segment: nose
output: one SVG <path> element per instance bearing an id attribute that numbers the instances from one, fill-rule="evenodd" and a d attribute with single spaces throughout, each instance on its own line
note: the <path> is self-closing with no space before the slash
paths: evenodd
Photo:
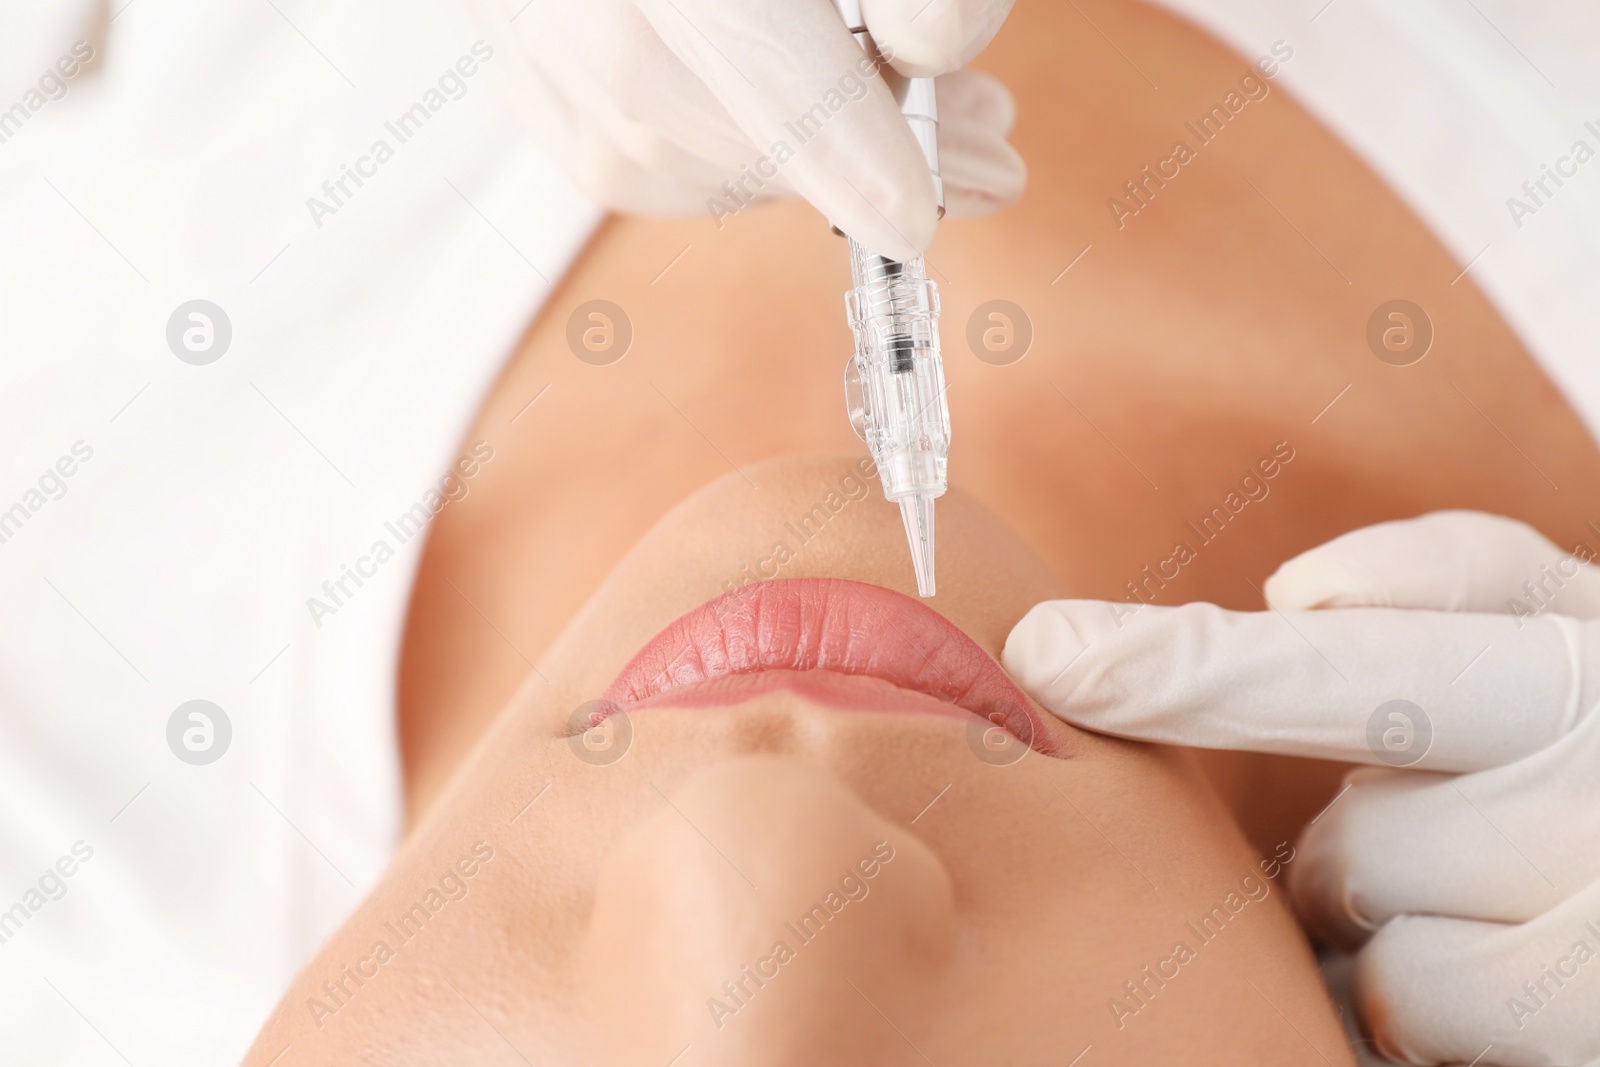
<path id="1" fill-rule="evenodd" d="M 683 1062 L 712 1067 L 841 1064 L 909 1065 L 924 1063 L 916 1044 L 937 1012 L 949 969 L 953 927 L 953 898 L 948 871 L 922 840 L 882 817 L 828 771 L 797 758 L 765 755 L 734 759 L 697 772 L 616 843 L 602 864 L 578 970 L 602 1065 L 666 1063 L 691 1046 Z"/>

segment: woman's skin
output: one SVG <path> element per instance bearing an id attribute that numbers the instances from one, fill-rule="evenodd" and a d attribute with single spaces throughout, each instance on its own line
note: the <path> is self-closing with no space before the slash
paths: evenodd
<path id="1" fill-rule="evenodd" d="M 1038 747 L 1007 766 L 981 759 L 968 731 L 974 717 L 829 707 L 783 690 L 732 705 L 638 706 L 620 759 L 601 764 L 572 722 L 656 631 L 737 581 L 744 566 L 787 538 L 794 550 L 782 578 L 843 577 L 914 594 L 897 511 L 852 495 L 858 460 L 842 457 L 773 460 L 724 477 L 671 511 L 604 581 L 406 843 L 377 888 L 297 979 L 245 1062 L 250 1067 L 326 1064 L 851 1065 L 1120 1063 L 1264 1064 L 1353 1063 L 1308 949 L 1286 906 L 1281 877 L 1291 848 L 1262 857 L 1246 844 L 1186 753 L 1087 734 L 1047 716 Z M 1041 561 L 959 489 L 941 501 L 940 541 L 952 558 L 939 598 L 940 611 L 993 657 L 1013 620 L 1035 601 L 1064 591 Z M 821 901 L 834 915 L 806 940 L 786 926 Z M 788 527 L 822 501 L 828 517 L 802 545 Z M 883 683 L 855 679 L 858 708 L 885 707 Z M 764 968 L 765 984 L 728 992 L 746 966 Z M 887 646 L 910 639 L 890 616 L 874 636 Z"/>
<path id="2" fill-rule="evenodd" d="M 1164 605 L 1199 599 L 1259 609 L 1262 579 L 1291 555 L 1360 525 L 1454 506 L 1523 518 L 1560 543 L 1600 542 L 1585 502 L 1600 499 L 1600 457 L 1575 416 L 1473 283 L 1403 203 L 1274 81 L 1204 146 L 1185 128 L 1236 89 L 1251 64 L 1175 17 L 1127 0 L 1022 1 L 979 65 L 1001 76 L 1019 101 L 1013 140 L 1031 169 L 1023 200 L 988 220 L 945 220 L 927 261 L 943 297 L 942 328 L 954 435 L 950 477 L 1017 531 L 1071 595 L 1122 600 L 1184 540 L 1197 554 L 1151 596 Z M 845 422 L 840 374 L 851 345 L 841 298 L 849 283 L 845 245 L 806 204 L 749 206 L 728 219 L 610 220 L 541 314 L 470 433 L 496 450 L 459 502 L 436 519 L 415 589 L 402 660 L 400 726 L 410 810 L 419 819 L 475 742 L 603 577 L 664 511 L 713 478 L 783 453 L 861 449 Z M 1244 754 L 1207 754 L 1205 763 L 1258 850 L 1292 836 L 1336 791 L 1339 766 Z M 1373 310 L 1398 296 L 1424 307 L 1436 333 L 1425 359 L 1403 368 L 1377 360 L 1364 337 Z M 573 310 L 595 298 L 615 302 L 632 322 L 632 345 L 620 362 L 598 367 L 577 360 L 566 339 Z M 1007 367 L 980 362 L 966 340 L 975 308 L 997 298 L 1024 308 L 1035 335 L 1026 357 Z M 1192 529 L 1281 441 L 1296 457 L 1207 544 Z M 1184 138 L 1197 155 L 1119 229 L 1106 203 Z M 974 567 L 940 537 L 939 578 L 946 587 Z"/>

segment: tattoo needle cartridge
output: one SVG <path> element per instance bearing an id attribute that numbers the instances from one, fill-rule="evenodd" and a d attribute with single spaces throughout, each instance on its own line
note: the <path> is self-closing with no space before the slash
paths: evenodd
<path id="1" fill-rule="evenodd" d="M 851 425 L 867 444 L 879 473 L 886 499 L 900 506 L 920 595 L 927 598 L 935 594 L 935 500 L 947 490 L 947 452 L 951 433 L 938 329 L 939 299 L 936 283 L 927 278 L 922 256 L 902 263 L 871 252 L 850 237 L 849 242 L 853 287 L 846 295 L 846 311 L 855 339 L 855 351 L 845 369 L 846 402 Z M 937 114 L 933 78 L 901 78 L 890 71 L 889 83 L 929 165 L 940 217 L 944 212 L 937 143 Z M 861 16 L 859 0 L 834 0 L 853 35 L 870 56 L 879 57 Z"/>

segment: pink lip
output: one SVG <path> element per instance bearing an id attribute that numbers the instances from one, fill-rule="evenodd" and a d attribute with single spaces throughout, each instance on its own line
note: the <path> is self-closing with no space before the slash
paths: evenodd
<path id="1" fill-rule="evenodd" d="M 953 624 L 912 598 L 881 587 L 840 579 L 807 578 L 764 581 L 729 593 L 689 611 L 670 624 L 638 652 L 602 696 L 623 708 L 648 700 L 656 707 L 668 701 L 651 699 L 693 686 L 704 704 L 730 703 L 732 694 L 753 692 L 746 684 L 708 683 L 727 676 L 782 672 L 769 686 L 794 689 L 833 706 L 845 706 L 835 681 L 816 676 L 808 683 L 793 676 L 793 672 L 827 672 L 870 677 L 988 719 L 1039 750 L 1049 747 L 1041 719 L 998 663 Z M 924 700 L 898 701 L 864 688 L 855 706 L 861 710 L 940 710 Z"/>
<path id="2" fill-rule="evenodd" d="M 966 709 L 920 692 L 902 688 L 873 676 L 825 670 L 765 669 L 757 672 L 720 675 L 668 690 L 629 706 L 634 709 L 669 707 L 713 707 L 737 705 L 772 692 L 791 692 L 812 702 L 841 710 L 859 710 L 866 706 L 874 711 L 931 714 L 967 719 L 972 715 Z"/>

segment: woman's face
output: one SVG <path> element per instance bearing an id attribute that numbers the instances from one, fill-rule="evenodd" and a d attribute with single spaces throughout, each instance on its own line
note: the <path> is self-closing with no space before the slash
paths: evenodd
<path id="1" fill-rule="evenodd" d="M 1303 940 L 1284 908 L 1280 875 L 1293 850 L 1253 856 L 1182 754 L 1081 733 L 1047 716 L 1012 687 L 993 662 L 1009 628 L 1035 601 L 1064 593 L 1012 534 L 956 493 L 938 503 L 939 596 L 923 605 L 887 590 L 915 593 L 902 527 L 854 459 L 769 462 L 707 487 L 662 520 L 593 596 L 363 904 L 295 981 L 246 1063 L 635 1065 L 1248 1063 L 1352 1062 Z M 726 596 L 753 578 L 776 580 Z"/>

